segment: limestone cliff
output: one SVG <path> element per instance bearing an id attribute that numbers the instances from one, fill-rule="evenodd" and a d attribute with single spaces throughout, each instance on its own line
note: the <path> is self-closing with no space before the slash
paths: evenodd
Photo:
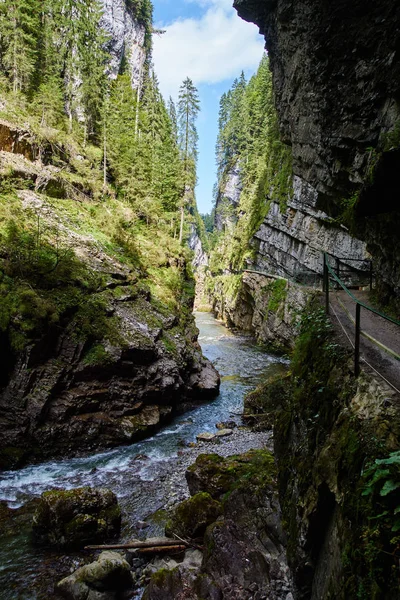
<path id="1" fill-rule="evenodd" d="M 300 314 L 314 293 L 312 290 L 300 286 L 285 279 L 273 276 L 266 276 L 260 272 L 246 272 L 241 276 L 226 276 L 216 277 L 213 289 L 213 297 L 212 308 L 218 318 L 222 319 L 229 327 L 251 333 L 257 341 L 270 347 L 276 351 L 289 351 L 293 349 L 297 335 L 297 326 Z"/>
<path id="2" fill-rule="evenodd" d="M 223 231 L 226 227 L 228 228 L 235 224 L 236 220 L 235 210 L 238 207 L 242 188 L 242 185 L 240 173 L 240 166 L 237 164 L 227 171 L 224 180 L 216 200 L 215 213 L 215 226 L 218 231 Z"/>
<path id="3" fill-rule="evenodd" d="M 381 3 L 357 0 L 350 5 L 343 0 L 330 4 L 305 0 L 294 3 L 289 0 L 236 0 L 234 5 L 242 18 L 256 23 L 265 37 L 272 71 L 275 97 L 283 138 L 292 148 L 293 172 L 299 179 L 302 187 L 315 196 L 315 208 L 337 218 L 348 208 L 351 215 L 351 226 L 356 235 L 364 239 L 376 263 L 381 291 L 399 295 L 399 255 L 398 251 L 400 223 L 397 195 L 399 184 L 400 62 L 399 58 L 400 28 L 400 8 L 398 3 L 388 0 Z"/>
<path id="4" fill-rule="evenodd" d="M 133 87 L 136 88 L 140 87 L 144 64 L 148 53 L 146 46 L 146 25 L 137 18 L 134 8 L 128 4 L 127 0 L 101 0 L 103 14 L 101 23 L 108 37 L 106 46 L 111 58 L 110 62 L 107 68 L 111 78 L 116 78 L 119 73 L 124 62 L 126 61 L 131 78 Z"/>

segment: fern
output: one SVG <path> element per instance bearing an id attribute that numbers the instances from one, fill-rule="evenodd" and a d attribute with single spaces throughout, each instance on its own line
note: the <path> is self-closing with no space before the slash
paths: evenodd
<path id="1" fill-rule="evenodd" d="M 389 518 L 392 525 L 391 530 L 394 532 L 400 531 L 400 450 L 390 453 L 388 457 L 381 459 L 376 459 L 373 465 L 365 471 L 364 476 L 366 479 L 366 485 L 361 495 L 368 496 L 375 494 L 384 499 L 382 502 L 386 502 L 389 505 L 385 511 L 378 516 Z"/>

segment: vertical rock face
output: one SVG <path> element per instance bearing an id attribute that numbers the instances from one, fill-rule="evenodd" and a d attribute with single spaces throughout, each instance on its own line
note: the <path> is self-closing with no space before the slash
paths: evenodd
<path id="1" fill-rule="evenodd" d="M 144 63 L 146 59 L 145 37 L 146 33 L 145 25 L 140 23 L 136 20 L 132 9 L 128 8 L 126 0 L 101 0 L 103 8 L 102 26 L 108 35 L 110 36 L 107 44 L 107 48 L 112 58 L 109 67 L 110 78 L 116 78 L 121 68 L 122 63 L 126 60 L 128 65 L 133 87 L 137 88 L 140 84 Z"/>
<path id="2" fill-rule="evenodd" d="M 200 267 L 208 265 L 208 258 L 207 254 L 204 249 L 202 243 L 195 225 L 193 223 L 191 230 L 191 234 L 188 241 L 189 248 L 194 252 L 194 257 L 192 261 L 192 266 L 196 269 Z"/>
<path id="3" fill-rule="evenodd" d="M 236 220 L 234 213 L 235 210 L 238 206 L 242 189 L 241 175 L 239 165 L 237 164 L 232 167 L 227 173 L 225 182 L 223 188 L 218 195 L 216 203 L 215 220 L 215 226 L 218 231 L 223 231 L 226 227 L 228 228 L 235 224 Z"/>
<path id="4" fill-rule="evenodd" d="M 294 174 L 313 188 L 316 194 L 316 208 L 334 217 L 339 214 L 342 202 L 357 193 L 358 197 L 354 212 L 356 234 L 365 240 L 375 259 L 382 278 L 392 293 L 400 294 L 399 271 L 400 256 L 398 250 L 400 217 L 397 193 L 400 183 L 400 158 L 398 149 L 400 138 L 400 5 L 393 0 L 384 0 L 379 3 L 368 0 L 356 0 L 350 4 L 344 0 L 333 2 L 302 0 L 235 0 L 234 6 L 242 18 L 256 23 L 265 37 L 273 76 L 275 96 L 283 138 L 292 148 Z"/>
<path id="5" fill-rule="evenodd" d="M 269 210 L 263 222 L 254 237 L 254 245 L 256 249 L 255 260 L 255 269 L 275 273 L 279 275 L 292 277 L 299 276 L 304 272 L 311 272 L 321 276 L 323 268 L 322 251 L 343 259 L 350 258 L 362 261 L 367 257 L 366 244 L 350 235 L 346 228 L 338 226 L 325 212 L 316 207 L 318 195 L 315 189 L 300 178 L 295 175 L 293 183 L 293 196 L 288 203 L 286 211 L 282 211 L 278 202 L 272 202 Z M 362 269 L 369 269 L 369 263 L 358 263 L 358 267 Z M 349 265 L 354 267 L 354 262 L 349 261 Z"/>

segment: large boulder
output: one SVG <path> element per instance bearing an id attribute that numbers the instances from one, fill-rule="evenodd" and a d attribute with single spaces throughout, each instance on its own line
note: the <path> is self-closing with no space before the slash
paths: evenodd
<path id="1" fill-rule="evenodd" d="M 65 578 L 58 583 L 56 588 L 58 593 L 68 600 L 110 600 L 115 598 L 115 592 L 119 592 L 131 587 L 133 582 L 128 562 L 119 554 L 115 552 L 106 551 L 101 553 L 96 561 L 80 568 L 71 575 Z"/>
<path id="2" fill-rule="evenodd" d="M 167 522 L 165 528 L 166 535 L 171 537 L 175 534 L 183 538 L 195 538 L 203 536 L 207 527 L 216 520 L 223 511 L 221 504 L 212 498 L 208 492 L 201 492 L 196 494 L 192 497 L 180 503 L 176 508 L 172 516 Z"/>
<path id="3" fill-rule="evenodd" d="M 121 514 L 116 495 L 108 489 L 95 489 L 88 487 L 84 487 L 65 491 L 54 490 L 43 493 L 33 518 L 33 537 L 36 542 L 48 544 L 59 547 L 78 547 L 90 543 L 101 542 L 118 534 L 120 530 L 121 520 Z"/>

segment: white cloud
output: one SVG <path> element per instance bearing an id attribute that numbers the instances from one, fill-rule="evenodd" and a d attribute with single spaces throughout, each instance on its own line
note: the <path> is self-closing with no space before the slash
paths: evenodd
<path id="1" fill-rule="evenodd" d="M 199 19 L 190 18 L 178 20 L 168 26 L 157 25 L 166 29 L 166 33 L 159 37 L 154 35 L 154 49 L 153 53 L 155 68 L 163 95 L 176 97 L 181 83 L 186 77 L 190 77 L 196 85 L 203 83 L 212 84 L 238 76 L 242 70 L 255 70 L 261 58 L 265 40 L 258 34 L 257 27 L 241 20 L 232 6 L 232 0 L 185 0 L 203 6 L 207 9 Z"/>

